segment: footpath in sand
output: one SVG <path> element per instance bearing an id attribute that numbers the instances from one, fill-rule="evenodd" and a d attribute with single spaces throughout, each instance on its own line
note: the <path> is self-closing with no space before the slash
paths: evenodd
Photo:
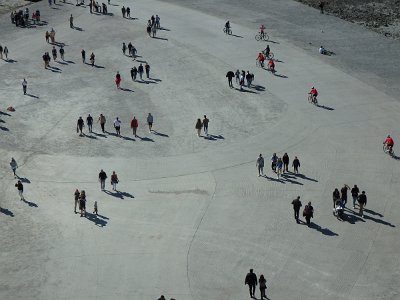
<path id="1" fill-rule="evenodd" d="M 6 14 L 0 18 L 0 45 L 10 48 L 9 61 L 0 60 L 0 115 L 1 194 L 0 299 L 156 299 L 163 293 L 167 299 L 248 299 L 248 289 L 244 285 L 244 277 L 250 267 L 267 278 L 267 296 L 271 299 L 398 299 L 399 240 L 398 160 L 383 153 L 382 142 L 388 132 L 398 141 L 399 86 L 393 83 L 399 76 L 396 66 L 364 72 L 371 59 L 363 52 L 358 56 L 351 56 L 351 43 L 368 36 L 370 45 L 388 45 L 379 55 L 383 65 L 398 61 L 398 44 L 385 44 L 378 35 L 295 2 L 265 1 L 274 9 L 268 19 L 253 4 L 249 10 L 233 0 L 227 17 L 227 0 L 222 0 L 213 10 L 211 1 L 143 1 L 134 2 L 130 20 L 121 17 L 121 6 L 133 6 L 129 1 L 112 1 L 108 7 L 109 15 L 89 14 L 89 7 L 76 7 L 72 0 L 50 7 L 44 2 L 30 5 L 30 11 L 40 9 L 42 18 L 47 24 L 29 28 L 15 28 Z M 369 197 L 364 219 L 349 204 L 342 222 L 332 216 L 332 191 L 345 185 L 357 184 Z M 278 180 L 270 169 L 270 155 L 275 152 L 281 157 L 286 151 L 292 160 L 297 155 L 301 162 L 300 175 L 288 173 Z M 45 30 L 56 30 L 56 41 L 65 45 L 65 61 L 51 61 L 52 69 L 44 70 L 42 55 L 53 48 L 44 39 Z M 290 202 L 300 194 L 303 204 L 312 201 L 315 211 L 312 227 L 295 223 Z M 225 75 L 227 70 L 250 70 L 255 76 L 254 85 L 243 92 L 229 88 Z M 75 132 L 78 116 L 86 117 L 90 113 L 96 120 L 101 112 L 107 117 L 106 134 L 94 123 L 93 132 L 81 137 Z M 331 25 L 323 37 L 336 56 L 318 56 L 317 46 L 322 40 L 308 25 L 309 19 L 324 20 Z M 276 75 L 255 66 L 255 58 L 268 43 L 275 55 Z M 19 164 L 18 173 L 24 183 L 26 201 L 20 201 L 8 163 L 13 156 Z M 85 219 L 74 213 L 74 190 L 86 190 L 88 214 Z M 143 62 L 151 64 L 150 78 L 132 83 L 129 70 Z M 157 38 L 149 38 L 145 30 L 149 16 L 160 14 L 162 30 L 157 31 Z M 258 42 L 253 38 L 261 22 L 272 29 L 271 19 L 280 23 L 269 32 L 271 42 Z M 209 136 L 198 138 L 194 128 L 196 120 L 204 115 L 210 119 Z M 135 60 L 121 53 L 122 42 L 132 42 L 140 56 Z M 320 107 L 307 102 L 307 93 L 313 85 L 319 90 Z M 257 177 L 255 162 L 261 152 L 265 158 L 265 177 Z M 81 63 L 81 49 L 85 49 L 87 62 L 91 51 L 96 55 L 96 67 Z M 107 172 L 106 192 L 101 192 L 98 179 L 100 168 Z M 129 123 L 134 114 L 139 121 L 138 139 L 133 136 Z M 109 181 L 112 171 L 116 171 L 120 180 L 117 191 L 112 191 Z M 121 138 L 115 136 L 112 122 L 117 116 L 122 120 Z M 231 20 L 233 36 L 223 35 L 222 28 L 227 19 Z M 154 117 L 154 132 L 148 133 L 146 118 L 149 111 Z M 121 91 L 115 88 L 114 78 L 118 70 L 122 77 Z M 28 95 L 22 95 L 21 79 L 28 79 Z M 92 214 L 93 202 L 98 201 L 100 217 Z M 17 110 L 13 114 L 3 111 L 10 104 Z M 72 13 L 76 29 L 69 28 L 69 17 Z M 305 20 L 303 28 L 296 25 L 301 19 Z"/>

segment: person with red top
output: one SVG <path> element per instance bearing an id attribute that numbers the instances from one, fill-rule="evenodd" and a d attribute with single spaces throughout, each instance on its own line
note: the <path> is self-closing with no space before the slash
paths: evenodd
<path id="1" fill-rule="evenodd" d="M 314 87 L 312 87 L 309 93 L 313 98 L 314 101 L 316 102 L 318 94 L 318 92 L 316 88 Z"/>
<path id="2" fill-rule="evenodd" d="M 275 70 L 275 65 L 273 60 L 271 59 L 269 59 L 268 63 L 268 67 L 269 71 L 273 72 L 274 74 Z"/>
<path id="3" fill-rule="evenodd" d="M 115 82 L 118 90 L 119 88 L 120 90 L 121 77 L 118 71 L 115 78 Z"/>
<path id="4" fill-rule="evenodd" d="M 390 135 L 388 135 L 383 144 L 386 144 L 387 148 L 388 146 L 389 152 L 390 153 L 392 153 L 393 148 L 394 144 L 394 142 Z"/>
<path id="5" fill-rule="evenodd" d="M 131 121 L 131 124 L 130 125 L 133 131 L 133 134 L 136 138 L 137 136 L 137 134 L 136 134 L 138 126 L 138 121 L 135 117 L 135 115 Z"/>
<path id="6" fill-rule="evenodd" d="M 264 62 L 265 58 L 263 54 L 263 53 L 260 52 L 258 55 L 257 60 L 258 60 L 261 67 L 264 67 Z"/>
<path id="7" fill-rule="evenodd" d="M 264 30 L 266 29 L 264 25 L 262 24 L 259 29 L 260 30 L 260 34 L 263 38 L 264 36 Z"/>

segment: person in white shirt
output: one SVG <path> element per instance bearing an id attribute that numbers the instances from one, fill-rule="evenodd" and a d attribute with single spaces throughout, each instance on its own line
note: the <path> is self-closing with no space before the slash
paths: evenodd
<path id="1" fill-rule="evenodd" d="M 325 55 L 327 52 L 323 46 L 322 45 L 319 49 L 319 53 Z"/>
<path id="2" fill-rule="evenodd" d="M 117 136 L 121 137 L 120 132 L 121 122 L 118 117 L 114 120 L 114 127 L 116 131 Z"/>

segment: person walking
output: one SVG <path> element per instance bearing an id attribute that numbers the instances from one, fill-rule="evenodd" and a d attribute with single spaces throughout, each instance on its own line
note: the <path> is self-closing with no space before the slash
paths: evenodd
<path id="1" fill-rule="evenodd" d="M 361 195 L 358 196 L 359 211 L 359 215 L 363 217 L 364 218 L 363 212 L 364 210 L 365 205 L 366 207 L 367 201 L 367 197 L 365 193 L 365 191 L 362 191 Z"/>
<path id="2" fill-rule="evenodd" d="M 257 283 L 257 277 L 255 273 L 254 274 L 253 269 L 250 269 L 249 273 L 246 275 L 245 280 L 245 285 L 248 285 L 249 289 L 249 293 L 251 298 L 255 297 L 254 296 L 255 290 Z"/>
<path id="3" fill-rule="evenodd" d="M 293 206 L 294 213 L 294 217 L 297 223 L 299 223 L 299 213 L 300 209 L 302 206 L 302 204 L 300 200 L 300 196 L 298 196 L 298 197 L 291 202 L 291 203 Z"/>
<path id="4" fill-rule="evenodd" d="M 93 52 L 92 52 L 90 56 L 90 60 L 92 67 L 95 65 L 95 56 Z"/>
<path id="5" fill-rule="evenodd" d="M 79 136 L 83 136 L 84 135 L 82 130 L 83 130 L 84 125 L 84 121 L 81 116 L 80 116 L 77 122 L 77 133 L 80 133 Z"/>
<path id="6" fill-rule="evenodd" d="M 6 45 L 3 50 L 3 54 L 5 55 L 6 60 L 8 60 L 8 55 L 9 51 Z"/>
<path id="7" fill-rule="evenodd" d="M 243 91 L 244 81 L 245 77 L 244 72 L 243 70 L 242 73 L 240 75 L 239 79 L 240 91 Z"/>
<path id="8" fill-rule="evenodd" d="M 344 209 L 347 202 L 347 191 L 351 189 L 350 188 L 347 184 L 343 184 L 345 185 L 341 188 L 341 198 L 343 206 Z"/>
<path id="9" fill-rule="evenodd" d="M 232 71 L 228 71 L 226 75 L 226 78 L 228 78 L 228 84 L 230 88 L 233 88 L 232 80 L 235 76 L 235 73 Z"/>
<path id="10" fill-rule="evenodd" d="M 265 292 L 267 287 L 266 286 L 266 279 L 265 279 L 263 274 L 261 274 L 259 280 L 259 287 L 261 296 L 261 300 L 264 300 L 262 299 L 266 298 L 268 299 Z"/>
<path id="11" fill-rule="evenodd" d="M 356 203 L 358 198 L 359 192 L 359 187 L 358 189 L 357 185 L 353 185 L 355 186 L 351 189 L 351 192 L 353 200 L 353 209 L 355 209 Z"/>
<path id="12" fill-rule="evenodd" d="M 105 182 L 107 178 L 107 176 L 106 172 L 102 171 L 104 170 L 102 168 L 101 171 L 100 171 L 98 176 L 102 192 L 103 191 L 105 190 Z"/>
<path id="13" fill-rule="evenodd" d="M 133 46 L 132 45 L 131 54 L 133 58 L 134 61 L 136 59 L 137 49 Z"/>
<path id="14" fill-rule="evenodd" d="M 333 208 L 337 207 L 336 206 L 337 199 L 338 200 L 340 200 L 340 193 L 338 189 L 336 187 L 335 190 L 334 190 L 332 195 L 333 199 Z"/>
<path id="15" fill-rule="evenodd" d="M 0 59 L 3 59 L 3 48 L 0 44 Z"/>
<path id="16" fill-rule="evenodd" d="M 116 173 L 115 172 L 114 170 L 113 173 L 111 176 L 111 183 L 113 188 L 111 188 L 115 191 L 117 191 L 116 187 L 119 182 L 119 180 Z"/>
<path id="17" fill-rule="evenodd" d="M 125 16 L 126 10 L 124 6 L 121 8 L 123 18 L 125 18 Z"/>
<path id="18" fill-rule="evenodd" d="M 70 28 L 74 29 L 72 28 L 74 28 L 73 21 L 73 16 L 71 13 L 69 20 L 70 24 Z"/>
<path id="19" fill-rule="evenodd" d="M 52 54 L 54 62 L 56 61 L 57 57 L 57 51 L 54 45 L 52 49 Z"/>
<path id="20" fill-rule="evenodd" d="M 115 77 L 115 82 L 117 89 L 120 89 L 121 77 L 119 73 L 118 71 Z"/>
<path id="21" fill-rule="evenodd" d="M 104 115 L 102 114 L 101 113 L 97 121 L 98 122 L 100 123 L 102 132 L 105 133 L 105 127 L 106 119 Z"/>
<path id="22" fill-rule="evenodd" d="M 133 133 L 134 137 L 138 137 L 137 136 L 138 120 L 135 117 L 134 115 L 132 121 L 131 119 L 131 123 L 130 125 L 133 131 Z"/>
<path id="23" fill-rule="evenodd" d="M 13 158 L 11 158 L 10 165 L 11 169 L 13 172 L 14 178 L 15 178 L 19 177 L 16 175 L 16 170 L 18 167 L 18 165 L 15 159 Z"/>
<path id="24" fill-rule="evenodd" d="M 86 119 L 87 124 L 89 132 L 90 133 L 92 133 L 93 119 L 93 118 L 89 113 Z"/>
<path id="25" fill-rule="evenodd" d="M 47 31 L 46 30 L 45 36 L 46 42 L 49 43 L 50 35 L 51 34 Z"/>
<path id="26" fill-rule="evenodd" d="M 262 155 L 261 153 L 257 159 L 256 164 L 256 166 L 258 170 L 258 175 L 259 177 L 263 175 L 264 161 L 264 157 L 263 159 Z"/>
<path id="27" fill-rule="evenodd" d="M 235 77 L 237 85 L 238 84 L 240 84 L 240 71 L 237 69 L 235 73 Z"/>
<path id="28" fill-rule="evenodd" d="M 250 88 L 251 86 L 252 80 L 252 76 L 249 72 L 248 70 L 247 73 L 245 77 L 247 82 L 247 87 Z"/>
<path id="29" fill-rule="evenodd" d="M 23 185 L 21 181 L 19 179 L 18 181 L 15 185 L 16 189 L 17 188 L 20 198 L 21 201 L 24 201 L 25 200 L 23 194 Z"/>
<path id="30" fill-rule="evenodd" d="M 142 63 L 141 62 L 138 68 L 138 71 L 141 81 L 143 81 L 143 78 L 142 78 L 144 70 Z"/>
<path id="31" fill-rule="evenodd" d="M 278 158 L 277 163 L 277 178 L 279 179 L 282 173 L 283 163 L 281 158 Z"/>
<path id="32" fill-rule="evenodd" d="M 123 54 L 126 55 L 126 51 L 127 47 L 125 43 L 126 42 L 123 42 L 122 47 Z"/>
<path id="33" fill-rule="evenodd" d="M 128 48 L 128 52 L 129 56 L 131 56 L 132 50 L 133 45 L 132 44 L 130 41 L 127 47 Z"/>
<path id="34" fill-rule="evenodd" d="M 93 214 L 98 215 L 98 205 L 96 200 L 94 203 L 94 207 Z"/>
<path id="35" fill-rule="evenodd" d="M 292 163 L 293 169 L 294 167 L 294 172 L 295 174 L 299 174 L 298 168 L 300 167 L 300 162 L 298 158 L 297 157 L 296 155 L 295 158 Z"/>
<path id="36" fill-rule="evenodd" d="M 82 190 L 80 195 L 79 197 L 79 201 L 80 217 L 81 217 L 85 216 L 86 218 L 86 195 L 84 190 Z"/>
<path id="37" fill-rule="evenodd" d="M 147 79 L 149 79 L 150 78 L 149 74 L 150 76 L 150 66 L 146 61 L 145 66 L 145 70 Z"/>
<path id="38" fill-rule="evenodd" d="M 320 1 L 319 5 L 318 6 L 320 9 L 321 14 L 324 14 L 324 10 L 325 2 L 324 1 Z"/>
<path id="39" fill-rule="evenodd" d="M 131 77 L 133 81 L 136 81 L 136 77 L 138 72 L 137 68 L 135 66 L 131 69 L 130 74 L 131 72 Z"/>
<path id="40" fill-rule="evenodd" d="M 154 119 L 151 113 L 148 113 L 147 120 L 148 125 L 149 129 L 149 133 L 153 132 L 152 131 L 152 128 Z"/>
<path id="41" fill-rule="evenodd" d="M 156 14 L 155 20 L 156 28 L 158 29 L 162 28 L 160 26 L 160 17 L 157 15 Z"/>
<path id="42" fill-rule="evenodd" d="M 271 158 L 271 169 L 274 170 L 272 171 L 276 173 L 276 165 L 278 160 L 278 156 L 277 158 L 276 153 L 273 153 L 272 157 Z"/>
<path id="43" fill-rule="evenodd" d="M 204 133 L 208 136 L 208 128 L 209 120 L 206 116 L 205 114 L 203 120 L 204 121 L 202 121 Z"/>
<path id="44" fill-rule="evenodd" d="M 282 158 L 283 164 L 283 172 L 289 172 L 288 169 L 289 161 L 289 157 L 287 153 L 285 153 Z"/>
<path id="45" fill-rule="evenodd" d="M 77 214 L 77 211 L 76 210 L 78 205 L 80 193 L 78 189 L 76 189 L 74 193 L 74 213 Z"/>
<path id="46" fill-rule="evenodd" d="M 126 17 L 129 18 L 130 18 L 130 9 L 128 6 L 126 9 Z"/>
<path id="47" fill-rule="evenodd" d="M 155 23 L 154 23 L 151 28 L 152 33 L 152 37 L 155 38 L 156 37 L 157 29 Z"/>
<path id="48" fill-rule="evenodd" d="M 120 132 L 121 122 L 118 117 L 114 120 L 114 127 L 116 131 L 116 135 L 119 137 L 121 137 Z"/>
<path id="49" fill-rule="evenodd" d="M 310 224 L 310 219 L 313 218 L 313 214 L 314 210 L 311 204 L 311 202 L 308 202 L 308 203 L 305 207 L 303 211 L 303 216 L 305 217 L 307 225 L 309 226 Z"/>
<path id="50" fill-rule="evenodd" d="M 85 59 L 86 57 L 86 53 L 84 49 L 81 50 L 82 61 L 85 65 L 86 61 Z"/>
<path id="51" fill-rule="evenodd" d="M 63 46 L 61 46 L 59 50 L 60 56 L 63 61 L 64 61 L 64 55 L 65 51 Z"/>
<path id="52" fill-rule="evenodd" d="M 196 131 L 197 129 L 197 134 L 199 138 L 201 135 L 202 124 L 201 119 L 197 119 L 197 120 L 195 127 Z"/>
<path id="53" fill-rule="evenodd" d="M 27 82 L 25 78 L 24 78 L 22 82 L 23 92 L 25 96 L 27 93 Z"/>

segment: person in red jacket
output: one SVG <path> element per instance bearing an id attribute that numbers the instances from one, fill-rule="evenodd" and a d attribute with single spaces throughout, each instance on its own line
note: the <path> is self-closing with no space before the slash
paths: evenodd
<path id="1" fill-rule="evenodd" d="M 264 62 L 265 58 L 263 54 L 263 53 L 260 52 L 258 55 L 257 60 L 258 60 L 261 67 L 264 67 Z"/>
<path id="2" fill-rule="evenodd" d="M 136 134 L 138 126 L 138 121 L 135 117 L 135 115 L 131 121 L 131 124 L 130 125 L 133 131 L 133 134 L 136 138 L 137 136 L 137 132 Z"/>
<path id="3" fill-rule="evenodd" d="M 118 71 L 116 75 L 115 82 L 118 90 L 119 88 L 120 90 L 121 77 Z"/>

